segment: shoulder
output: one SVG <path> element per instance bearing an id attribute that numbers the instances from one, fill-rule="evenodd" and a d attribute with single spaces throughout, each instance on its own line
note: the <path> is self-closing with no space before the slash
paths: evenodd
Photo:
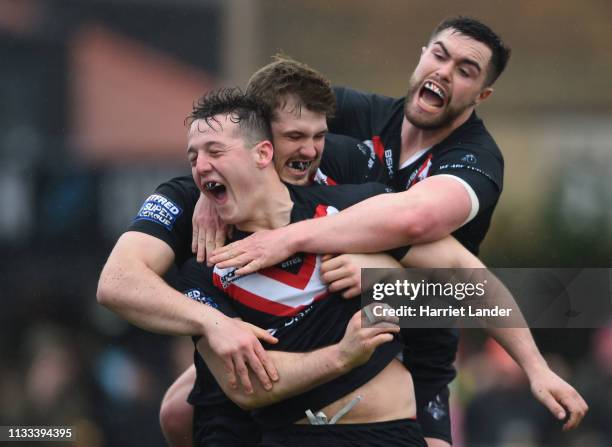
<path id="1" fill-rule="evenodd" d="M 330 186 L 316 185 L 305 187 L 293 187 L 293 191 L 298 201 L 309 204 L 315 208 L 319 205 L 333 206 L 339 210 L 349 207 L 358 202 L 377 195 L 393 191 L 383 184 L 371 182 L 357 185 L 353 184 Z"/>

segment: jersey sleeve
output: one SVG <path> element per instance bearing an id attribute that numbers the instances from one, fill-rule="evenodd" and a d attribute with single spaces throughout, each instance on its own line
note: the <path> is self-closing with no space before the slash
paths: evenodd
<path id="1" fill-rule="evenodd" d="M 201 303 L 213 307 L 232 319 L 239 316 L 232 303 L 232 299 L 220 290 L 215 287 L 212 282 L 212 273 L 211 268 L 202 263 L 198 263 L 194 256 L 185 262 L 181 267 L 177 284 L 177 289 L 187 297 Z"/>
<path id="2" fill-rule="evenodd" d="M 325 183 L 329 185 L 338 184 L 361 184 L 374 180 L 378 174 L 377 169 L 379 165 L 376 158 L 370 154 L 370 150 L 365 144 L 354 138 L 342 135 L 329 134 L 326 136 L 325 147 L 321 162 L 320 169 L 327 179 Z"/>
<path id="3" fill-rule="evenodd" d="M 199 196 L 199 191 L 190 177 L 182 177 L 173 179 L 158 186 L 153 194 L 146 198 L 141 207 L 127 231 L 136 231 L 151 235 L 167 243 L 175 253 L 176 261 L 179 265 L 191 256 L 190 248 L 192 232 L 191 221 L 196 202 Z"/>
<path id="4" fill-rule="evenodd" d="M 447 151 L 433 162 L 431 175 L 438 175 L 445 174 L 455 176 L 466 182 L 472 189 L 476 195 L 480 210 L 485 210 L 496 204 L 503 187 L 503 180 L 504 162 L 500 152 L 488 151 L 478 147 L 471 148 L 459 148 Z"/>

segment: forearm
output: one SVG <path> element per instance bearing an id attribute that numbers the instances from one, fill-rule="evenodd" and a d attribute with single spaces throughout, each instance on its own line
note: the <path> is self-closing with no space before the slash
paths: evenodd
<path id="1" fill-rule="evenodd" d="M 305 392 L 348 372 L 349 367 L 341 362 L 337 345 L 330 346 L 308 353 L 295 353 L 276 351 L 267 351 L 269 356 L 277 368 L 279 375 L 279 380 L 275 382 L 271 390 L 265 390 L 255 378 L 253 373 L 249 370 L 254 391 L 252 394 L 246 394 L 242 389 L 229 387 L 227 376 L 223 365 L 217 356 L 211 351 L 209 346 L 205 343 L 200 346 L 199 350 L 217 381 L 228 397 L 244 409 L 252 409 L 266 406 Z"/>
<path id="2" fill-rule="evenodd" d="M 438 240 L 448 235 L 462 225 L 470 212 L 470 199 L 463 186 L 453 179 L 439 178 L 434 180 L 427 180 L 428 184 L 422 186 L 418 184 L 409 190 L 393 194 L 383 194 L 368 199 L 338 213 L 324 218 L 308 221 L 303 221 L 288 227 L 288 242 L 293 251 L 298 252 L 333 253 L 378 252 L 402 246 Z"/>
<path id="3" fill-rule="evenodd" d="M 529 328 L 497 328 L 489 327 L 488 332 L 522 368 L 529 378 L 543 368 L 548 368 L 547 364 L 535 343 Z"/>

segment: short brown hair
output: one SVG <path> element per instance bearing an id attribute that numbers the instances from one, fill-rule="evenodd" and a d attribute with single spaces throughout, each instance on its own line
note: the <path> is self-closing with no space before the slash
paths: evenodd
<path id="1" fill-rule="evenodd" d="M 335 98 L 329 80 L 325 79 L 322 74 L 307 65 L 282 54 L 275 54 L 272 62 L 256 71 L 248 81 L 246 90 L 248 94 L 254 95 L 262 99 L 272 110 L 272 118 L 275 119 L 275 110 L 286 105 L 288 97 L 295 96 L 298 108 L 304 107 L 311 111 L 325 114 L 327 118 L 331 118 L 335 110 Z"/>

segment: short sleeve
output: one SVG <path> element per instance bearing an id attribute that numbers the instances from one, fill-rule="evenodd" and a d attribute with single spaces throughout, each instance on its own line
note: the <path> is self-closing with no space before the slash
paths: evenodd
<path id="1" fill-rule="evenodd" d="M 190 247 L 192 233 L 191 218 L 200 192 L 190 177 L 181 177 L 173 179 L 158 186 L 153 194 L 146 198 L 131 224 L 127 230 L 141 232 L 153 236 L 167 243 L 175 253 L 176 261 L 179 265 L 191 256 Z"/>

